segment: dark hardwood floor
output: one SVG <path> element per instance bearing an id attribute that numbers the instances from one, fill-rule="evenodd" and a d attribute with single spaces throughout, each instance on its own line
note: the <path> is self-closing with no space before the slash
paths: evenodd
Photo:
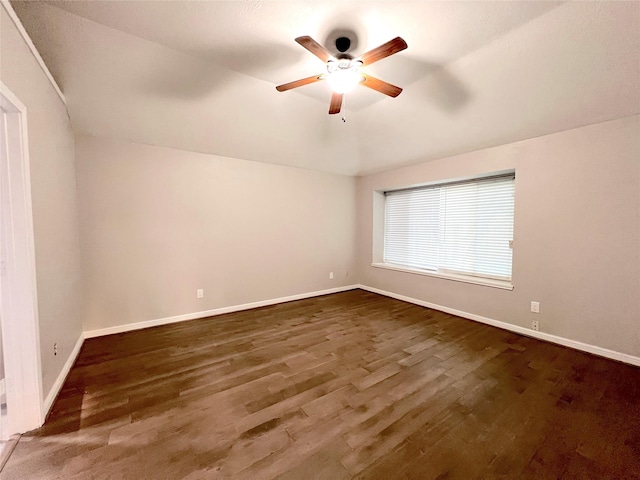
<path id="1" fill-rule="evenodd" d="M 353 479 L 640 479 L 640 369 L 518 335 L 439 312 L 359 290 L 193 321 L 87 340 L 44 427 L 23 436 L 2 473 L 2 479 Z"/>

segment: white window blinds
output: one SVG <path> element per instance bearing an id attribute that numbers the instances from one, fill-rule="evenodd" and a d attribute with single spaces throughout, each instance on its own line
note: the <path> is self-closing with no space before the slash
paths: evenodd
<path id="1" fill-rule="evenodd" d="M 505 176 L 386 192 L 385 206 L 384 263 L 442 273 L 467 275 L 504 280 L 511 280 L 512 260 L 511 244 L 513 236 L 514 195 L 514 174 Z"/>

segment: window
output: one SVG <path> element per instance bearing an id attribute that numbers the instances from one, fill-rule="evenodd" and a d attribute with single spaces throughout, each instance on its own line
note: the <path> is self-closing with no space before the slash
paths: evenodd
<path id="1" fill-rule="evenodd" d="M 470 277 L 507 282 L 511 281 L 515 175 L 505 175 L 385 192 L 383 265 L 403 267 L 407 269 L 433 273 L 454 278 Z"/>

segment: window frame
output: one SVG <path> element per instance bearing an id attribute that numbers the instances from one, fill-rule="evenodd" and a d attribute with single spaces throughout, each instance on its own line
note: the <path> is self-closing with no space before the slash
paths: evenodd
<path id="1" fill-rule="evenodd" d="M 513 176 L 515 181 L 515 169 L 508 170 L 460 178 L 446 179 L 415 185 L 381 189 L 373 191 L 373 255 L 371 266 L 392 271 L 400 272 L 445 279 L 447 280 L 480 285 L 513 291 L 513 269 L 515 252 L 513 248 L 515 241 L 515 192 L 514 196 L 514 234 L 511 246 L 512 252 L 512 266 L 510 279 L 495 278 L 489 275 L 485 276 L 475 274 L 438 270 L 437 271 L 384 262 L 384 249 L 386 201 L 386 193 L 390 192 L 443 186 L 484 180 L 488 180 L 493 177 L 500 177 Z"/>

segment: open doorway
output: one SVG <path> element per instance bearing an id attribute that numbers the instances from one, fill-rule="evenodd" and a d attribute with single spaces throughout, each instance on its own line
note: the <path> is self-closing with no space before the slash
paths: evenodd
<path id="1" fill-rule="evenodd" d="M 0 410 L 0 438 L 5 440 L 13 436 L 39 427 L 43 422 L 41 375 L 34 248 L 27 130 L 27 107 L 0 81 L 0 331 L 2 360 L 1 364 L 0 395 L 4 384 L 4 404 Z"/>

